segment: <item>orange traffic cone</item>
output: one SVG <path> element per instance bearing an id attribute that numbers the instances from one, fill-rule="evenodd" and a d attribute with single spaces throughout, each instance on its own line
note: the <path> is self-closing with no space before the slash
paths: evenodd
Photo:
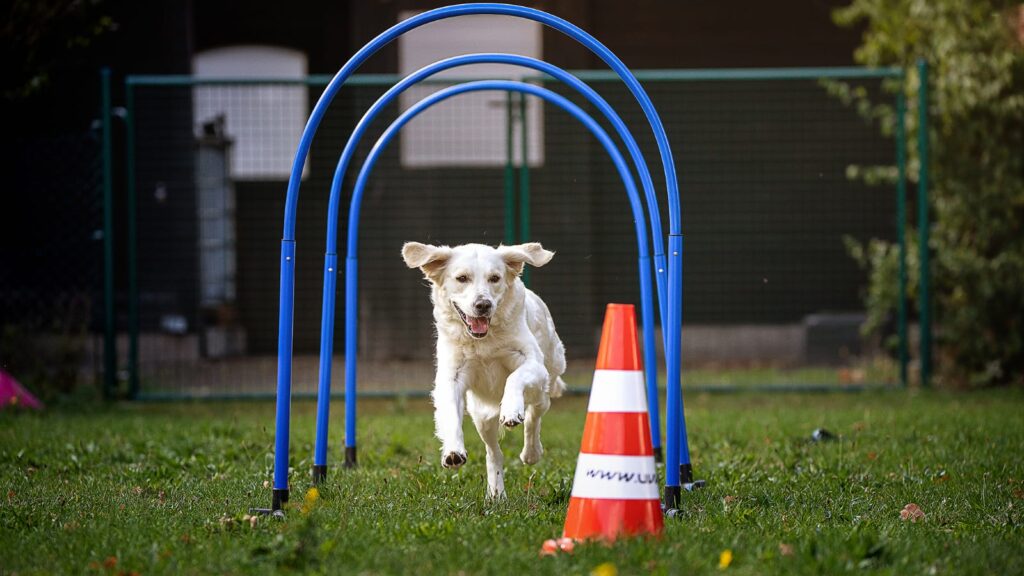
<path id="1" fill-rule="evenodd" d="M 661 534 L 663 523 L 649 424 L 648 408 L 636 329 L 635 310 L 633 305 L 611 303 L 607 308 L 580 452 L 563 537 L 579 540 L 590 539 L 614 540 L 620 535 Z"/>

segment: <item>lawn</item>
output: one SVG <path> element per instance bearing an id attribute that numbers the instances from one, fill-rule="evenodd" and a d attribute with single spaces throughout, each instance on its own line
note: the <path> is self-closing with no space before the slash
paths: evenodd
<path id="1" fill-rule="evenodd" d="M 577 547 L 572 555 L 538 558 L 540 543 L 561 533 L 585 412 L 585 398 L 558 400 L 544 423 L 545 460 L 533 469 L 517 463 L 521 431 L 505 435 L 508 501 L 487 503 L 481 442 L 467 425 L 469 464 L 456 474 L 441 469 L 428 404 L 419 400 L 367 401 L 360 406 L 360 468 L 353 470 L 332 469 L 318 499 L 305 502 L 313 434 L 313 404 L 302 402 L 293 405 L 293 506 L 284 519 L 247 518 L 248 507 L 269 504 L 273 415 L 272 403 L 127 404 L 58 407 L 43 415 L 0 413 L 0 573 L 236 573 L 547 574 L 630 573 L 759 574 L 771 573 L 1024 574 L 1024 460 L 1024 392 L 1004 391 L 954 394 L 890 392 L 821 395 L 775 394 L 689 395 L 687 409 L 695 468 L 709 487 L 685 496 L 682 516 L 667 520 L 663 537 Z M 916 523 L 900 519 L 900 510 L 910 502 L 918 505 L 926 516 Z M 332 458 L 339 459 L 341 404 L 335 406 Z M 814 443 L 809 437 L 820 426 L 838 435 L 837 441 Z M 732 563 L 720 568 L 722 552 L 731 551 Z"/>

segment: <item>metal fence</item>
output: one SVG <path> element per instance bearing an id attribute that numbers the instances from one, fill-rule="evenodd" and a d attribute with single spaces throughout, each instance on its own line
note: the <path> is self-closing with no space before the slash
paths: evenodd
<path id="1" fill-rule="evenodd" d="M 103 277 L 104 247 L 104 203 L 101 159 L 102 131 L 70 126 L 64 133 L 11 137 L 4 144 L 3 156 L 10 164 L 0 213 L 3 223 L 0 227 L 0 368 L 12 374 L 45 400 L 73 391 L 79 383 L 97 381 L 101 376 L 103 313 L 113 307 L 104 301 Z"/>
<path id="2" fill-rule="evenodd" d="M 683 347 L 684 386 L 729 389 L 739 386 L 834 387 L 896 384 L 906 378 L 908 333 L 905 315 L 893 320 L 893 341 L 861 335 L 865 274 L 848 254 L 846 241 L 903 237 L 905 179 L 903 137 L 889 137 L 829 93 L 825 83 L 839 79 L 879 99 L 895 99 L 882 82 L 902 79 L 902 70 L 796 69 L 792 70 L 652 71 L 638 73 L 662 116 L 679 165 L 684 231 L 687 237 Z M 126 175 L 131 218 L 128 224 L 129 310 L 127 364 L 130 395 L 141 398 L 272 396 L 276 369 L 278 250 L 285 185 L 295 142 L 327 77 L 281 80 L 128 77 L 126 84 Z M 415 120 L 378 166 L 361 214 L 360 389 L 368 393 L 424 394 L 431 386 L 433 339 L 428 291 L 418 274 L 404 267 L 398 251 L 405 240 L 439 243 L 539 241 L 558 254 L 550 266 L 532 272 L 527 281 L 549 304 L 570 358 L 569 384 L 588 385 L 605 303 L 638 301 L 635 237 L 617 174 L 586 130 L 558 110 L 502 93 L 455 99 Z M 306 168 L 298 217 L 294 390 L 299 395 L 315 392 L 328 190 L 337 158 L 352 127 L 397 76 L 356 76 L 328 111 Z M 649 159 L 659 157 L 641 111 L 611 73 L 579 72 L 623 117 Z M 415 90 L 375 122 L 369 134 L 379 134 L 404 108 L 447 83 L 438 80 Z M 850 176 L 850 166 L 895 165 L 897 179 L 871 186 Z M 584 100 L 554 82 L 545 84 L 589 110 Z M 335 342 L 340 355 L 344 311 L 339 309 Z M 355 157 L 364 158 L 374 139 L 368 137 Z"/>

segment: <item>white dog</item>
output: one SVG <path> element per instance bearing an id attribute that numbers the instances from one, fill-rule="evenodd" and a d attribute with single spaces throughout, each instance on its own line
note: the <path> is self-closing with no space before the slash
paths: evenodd
<path id="1" fill-rule="evenodd" d="M 561 376 L 566 368 L 564 348 L 556 332 L 552 317 L 544 302 L 519 279 L 525 263 L 542 267 L 555 255 L 537 243 L 498 247 L 470 244 L 453 248 L 409 242 L 403 246 L 402 255 L 409 268 L 420 268 L 431 283 L 431 298 L 437 333 L 437 370 L 432 397 L 435 408 L 436 435 L 441 441 L 441 465 L 447 468 L 457 468 L 467 461 L 462 425 L 463 415 L 467 408 L 485 446 L 489 497 L 500 498 L 505 496 L 503 458 L 499 443 L 499 424 L 509 428 L 525 423 L 524 446 L 519 458 L 530 466 L 540 460 L 543 450 L 540 439 L 541 419 L 550 406 L 550 397 L 560 397 L 566 388 Z"/>

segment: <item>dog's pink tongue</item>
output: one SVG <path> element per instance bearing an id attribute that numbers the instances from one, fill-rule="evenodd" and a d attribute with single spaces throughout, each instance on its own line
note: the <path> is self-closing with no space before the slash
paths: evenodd
<path id="1" fill-rule="evenodd" d="M 475 334 L 486 334 L 489 326 L 489 319 L 485 317 L 468 317 L 471 331 Z"/>

